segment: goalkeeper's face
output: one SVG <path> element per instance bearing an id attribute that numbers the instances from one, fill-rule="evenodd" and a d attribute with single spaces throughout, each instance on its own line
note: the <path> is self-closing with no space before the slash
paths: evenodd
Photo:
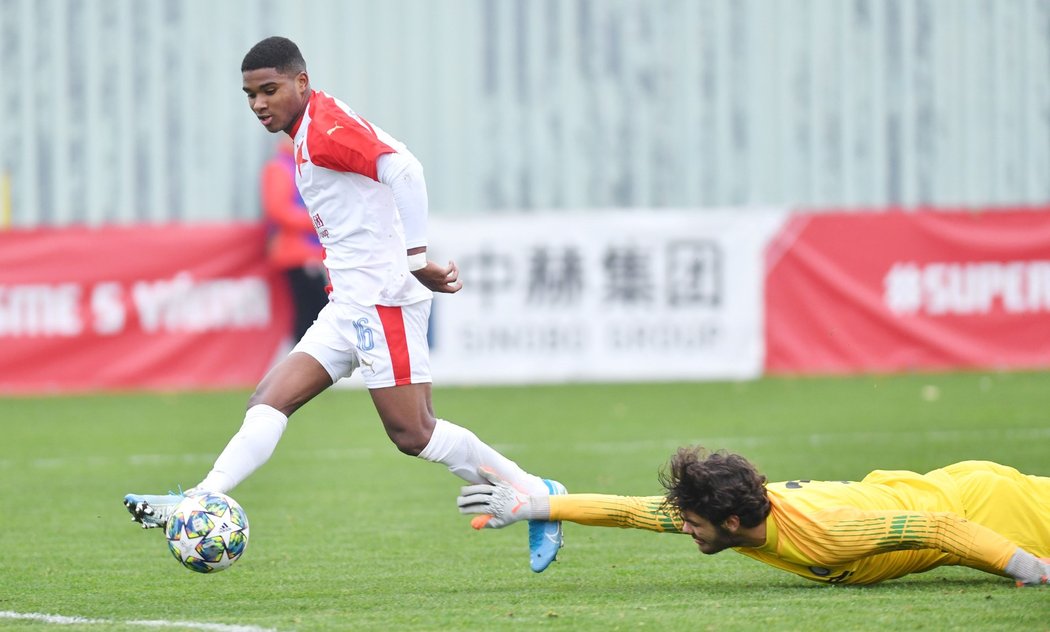
<path id="1" fill-rule="evenodd" d="M 682 531 L 691 536 L 701 552 L 708 555 L 717 553 L 727 548 L 743 545 L 743 539 L 735 532 L 739 527 L 739 520 L 734 516 L 721 525 L 715 524 L 690 510 L 682 510 L 681 515 L 683 522 Z"/>

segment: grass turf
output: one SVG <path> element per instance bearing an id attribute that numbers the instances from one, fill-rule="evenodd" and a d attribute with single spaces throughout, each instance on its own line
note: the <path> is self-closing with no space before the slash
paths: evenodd
<path id="1" fill-rule="evenodd" d="M 525 527 L 473 533 L 453 505 L 460 482 L 437 466 L 400 455 L 385 436 L 365 391 L 332 390 L 296 414 L 272 460 L 233 492 L 251 519 L 251 542 L 243 559 L 228 571 L 206 577 L 185 570 L 169 556 L 159 531 L 140 531 L 130 523 L 119 500 L 127 492 L 154 493 L 197 483 L 238 425 L 247 392 L 132 394 L 0 399 L 0 551 L 0 629 L 43 629 L 51 623 L 9 617 L 30 613 L 92 619 L 61 626 L 61 630 L 142 629 L 135 621 L 210 623 L 288 630 L 401 629 L 450 630 L 536 628 L 575 630 L 664 629 L 1045 629 L 1050 615 L 1050 593 L 1045 589 L 1018 590 L 1007 580 L 967 569 L 949 567 L 867 588 L 820 586 L 729 552 L 701 557 L 688 537 L 566 525 L 566 547 L 550 570 L 537 576 L 528 570 Z M 857 479 L 873 469 L 927 470 L 962 459 L 992 459 L 1034 474 L 1050 475 L 1050 373 L 965 374 L 815 379 L 766 379 L 754 382 L 457 389 L 436 389 L 434 399 L 438 414 L 466 426 L 531 471 L 562 480 L 572 491 L 659 494 L 656 473 L 676 446 L 693 443 L 739 451 L 753 460 L 770 478 Z"/>

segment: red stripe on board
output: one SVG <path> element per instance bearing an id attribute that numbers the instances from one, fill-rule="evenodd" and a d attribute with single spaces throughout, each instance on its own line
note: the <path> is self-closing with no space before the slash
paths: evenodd
<path id="1" fill-rule="evenodd" d="M 411 368 L 406 335 L 401 307 L 395 307 L 376 305 L 377 310 L 383 329 L 391 359 L 395 385 L 411 384 Z"/>

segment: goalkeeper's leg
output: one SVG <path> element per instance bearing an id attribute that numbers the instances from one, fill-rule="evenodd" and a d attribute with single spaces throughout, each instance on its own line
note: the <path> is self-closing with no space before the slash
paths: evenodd
<path id="1" fill-rule="evenodd" d="M 946 473 L 953 478 L 957 486 L 967 519 L 996 531 L 1038 557 L 1050 557 L 1050 478 L 1023 474 L 1014 468 L 986 461 L 966 461 L 948 466 L 930 474 Z"/>

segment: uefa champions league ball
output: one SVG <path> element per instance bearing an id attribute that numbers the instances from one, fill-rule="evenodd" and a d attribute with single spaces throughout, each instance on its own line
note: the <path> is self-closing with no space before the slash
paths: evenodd
<path id="1" fill-rule="evenodd" d="M 168 546 L 174 557 L 187 568 L 196 572 L 209 573 L 224 570 L 240 558 L 247 546 L 249 534 L 249 524 L 245 513 L 237 502 L 225 494 L 209 492 L 188 496 L 181 501 L 168 520 L 165 529 Z"/>

